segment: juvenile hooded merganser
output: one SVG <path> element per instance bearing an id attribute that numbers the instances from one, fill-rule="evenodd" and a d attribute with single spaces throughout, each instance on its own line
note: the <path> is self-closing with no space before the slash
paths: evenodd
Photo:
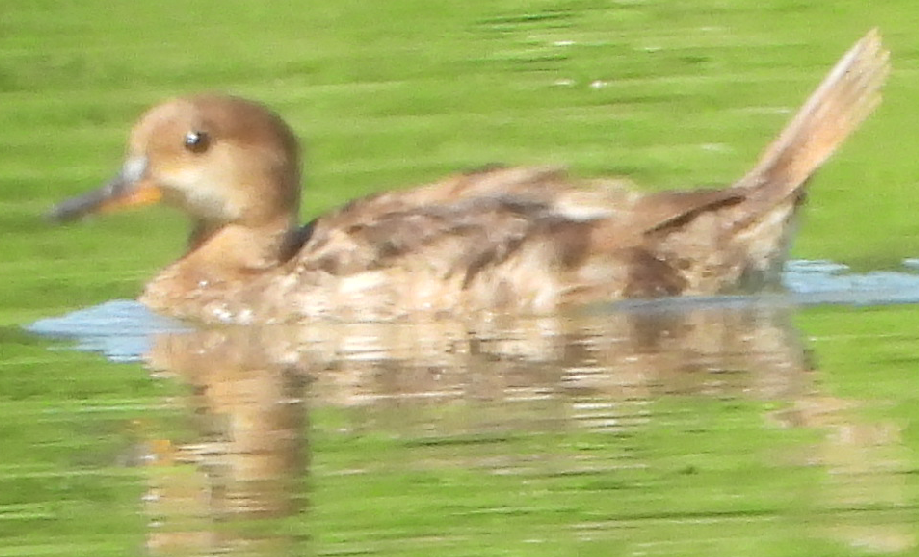
<path id="1" fill-rule="evenodd" d="M 166 315 L 206 322 L 295 322 L 321 317 L 343 320 L 385 320 L 421 314 L 469 315 L 479 312 L 543 313 L 592 300 L 753 292 L 776 283 L 790 241 L 792 222 L 809 178 L 877 106 L 888 71 L 888 56 L 876 31 L 871 31 L 847 52 L 749 172 L 727 189 L 638 193 L 613 180 L 576 185 L 557 168 L 491 168 L 455 175 L 430 185 L 360 198 L 303 226 L 299 225 L 300 157 L 296 136 L 280 117 L 260 104 L 232 96 L 202 95 L 169 100 L 143 114 L 131 132 L 126 162 L 117 177 L 101 189 L 60 203 L 50 215 L 57 220 L 68 220 L 99 211 L 161 200 L 186 211 L 193 223 L 186 254 L 148 283 L 140 301 Z"/>

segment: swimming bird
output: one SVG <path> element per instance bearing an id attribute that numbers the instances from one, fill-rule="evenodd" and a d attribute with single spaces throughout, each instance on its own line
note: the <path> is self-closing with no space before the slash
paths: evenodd
<path id="1" fill-rule="evenodd" d="M 139 300 L 158 312 L 195 321 L 245 323 L 297 322 L 320 318 L 352 321 L 387 320 L 416 315 L 471 315 L 481 313 L 544 314 L 572 304 L 621 298 L 708 295 L 758 291 L 776 283 L 791 237 L 792 225 L 810 177 L 877 106 L 889 68 L 889 55 L 875 29 L 856 43 L 840 60 L 749 172 L 727 188 L 641 193 L 610 179 L 575 184 L 560 168 L 493 167 L 457 174 L 418 188 L 377 194 L 359 199 L 300 226 L 300 150 L 294 133 L 281 117 L 259 103 L 232 96 L 205 94 L 168 100 L 142 115 L 131 131 L 126 159 L 118 175 L 101 189 L 61 202 L 49 216 L 64 222 L 92 213 L 162 200 L 186 212 L 193 222 L 186 253 L 149 282 Z"/>

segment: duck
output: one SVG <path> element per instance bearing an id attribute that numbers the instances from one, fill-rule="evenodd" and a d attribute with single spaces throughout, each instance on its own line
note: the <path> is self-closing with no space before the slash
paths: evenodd
<path id="1" fill-rule="evenodd" d="M 138 300 L 154 311 L 176 318 L 206 323 L 293 323 L 322 319 L 365 322 L 405 318 L 550 313 L 572 306 L 619 299 L 758 293 L 776 287 L 809 179 L 878 105 L 889 70 L 889 54 L 875 29 L 852 45 L 747 173 L 727 188 L 642 192 L 618 179 L 574 180 L 561 168 L 493 166 L 455 174 L 420 187 L 384 192 L 360 198 L 303 225 L 299 219 L 301 192 L 301 150 L 294 132 L 277 113 L 257 102 L 226 94 L 204 93 L 167 100 L 142 114 L 130 133 L 125 160 L 115 177 L 101 188 L 60 202 L 48 215 L 56 222 L 73 221 L 88 215 L 158 202 L 177 207 L 190 217 L 191 229 L 184 254 L 149 281 Z"/>

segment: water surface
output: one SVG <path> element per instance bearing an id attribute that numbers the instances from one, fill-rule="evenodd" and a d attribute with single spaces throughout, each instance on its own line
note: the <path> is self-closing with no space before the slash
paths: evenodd
<path id="1" fill-rule="evenodd" d="M 914 296 L 911 274 L 857 275 L 828 263 L 795 263 L 785 279 L 799 289 L 791 295 L 598 305 L 552 317 L 482 321 L 378 324 L 320 323 L 298 326 L 193 328 L 152 316 L 133 302 L 117 302 L 33 325 L 33 329 L 80 337 L 78 347 L 101 351 L 114 361 L 139 360 L 155 381 L 181 387 L 159 401 L 160 410 L 137 427 L 110 466 L 128 466 L 142 491 L 133 505 L 119 511 L 135 513 L 144 523 L 136 532 L 138 545 L 155 555 L 401 554 L 507 554 L 688 555 L 784 555 L 902 553 L 916 549 L 916 446 L 907 416 L 889 390 L 898 388 L 896 369 L 904 364 L 884 356 L 917 342 L 918 333 L 859 330 L 859 322 L 878 323 L 916 310 L 910 305 L 892 305 Z M 870 342 L 871 354 L 837 361 Z M 859 376 L 846 376 L 849 364 L 858 367 Z"/>
<path id="2" fill-rule="evenodd" d="M 742 2 L 541 1 L 361 2 L 181 1 L 136 3 L 4 1 L 0 10 L 0 144 L 0 234 L 3 238 L 0 349 L 0 556 L 65 555 L 584 555 L 841 556 L 916 554 L 918 422 L 916 291 L 899 260 L 919 253 L 914 210 L 918 135 L 912 122 L 919 79 L 914 3 Z M 133 118 L 162 99 L 196 91 L 228 91 L 263 101 L 284 116 L 308 146 L 303 221 L 364 194 L 429 182 L 451 172 L 495 163 L 569 166 L 575 176 L 625 176 L 645 190 L 729 183 L 741 175 L 837 57 L 871 27 L 878 25 L 892 51 L 893 70 L 883 105 L 815 178 L 795 254 L 839 259 L 876 272 L 854 275 L 831 263 L 802 263 L 788 284 L 796 296 L 766 300 L 724 299 L 638 307 L 601 305 L 555 319 L 461 324 L 194 330 L 155 318 L 122 301 L 43 325 L 55 338 L 25 332 L 22 325 L 97 301 L 135 296 L 144 280 L 179 254 L 186 223 L 155 210 L 51 228 L 39 218 L 55 202 L 103 183 L 119 163 Z"/>

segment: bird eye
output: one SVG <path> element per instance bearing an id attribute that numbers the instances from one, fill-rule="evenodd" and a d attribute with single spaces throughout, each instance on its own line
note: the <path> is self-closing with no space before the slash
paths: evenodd
<path id="1" fill-rule="evenodd" d="M 189 131 L 186 135 L 184 140 L 185 146 L 189 151 L 197 154 L 202 153 L 208 149 L 210 142 L 208 134 L 200 131 Z"/>

